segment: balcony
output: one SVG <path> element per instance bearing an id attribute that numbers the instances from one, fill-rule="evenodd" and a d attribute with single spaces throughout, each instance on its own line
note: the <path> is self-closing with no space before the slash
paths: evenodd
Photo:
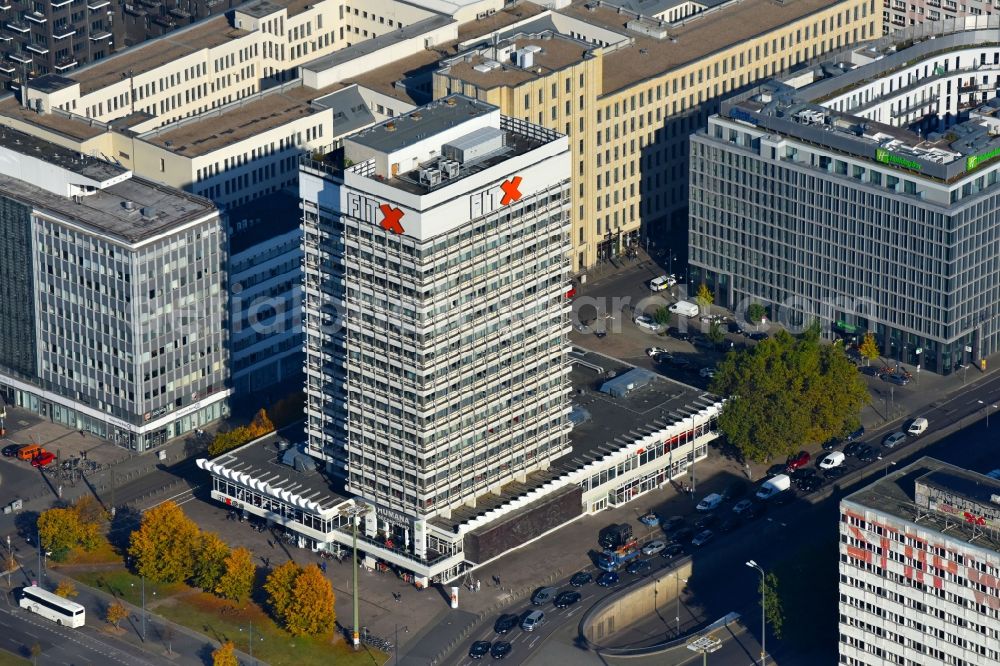
<path id="1" fill-rule="evenodd" d="M 32 55 L 29 53 L 18 52 L 14 53 L 10 53 L 8 57 L 12 60 L 19 63 L 25 64 L 29 64 L 33 62 Z"/>
<path id="2" fill-rule="evenodd" d="M 91 10 L 96 11 L 110 5 L 110 0 L 88 0 L 87 7 Z"/>
<path id="3" fill-rule="evenodd" d="M 0 0 L 0 11 L 3 11 L 10 10 L 12 6 L 10 0 Z"/>
<path id="4" fill-rule="evenodd" d="M 66 27 L 60 27 L 54 28 L 53 33 L 53 39 L 59 40 L 67 38 L 76 34 L 76 29 L 71 26 Z"/>
<path id="5" fill-rule="evenodd" d="M 47 18 L 42 14 L 38 12 L 33 12 L 25 15 L 25 19 L 34 23 L 41 25 L 47 23 Z"/>
<path id="6" fill-rule="evenodd" d="M 8 29 L 16 32 L 25 34 L 30 32 L 30 28 L 27 24 L 17 21 L 9 21 L 5 24 Z"/>
<path id="7" fill-rule="evenodd" d="M 4 62 L 0 62 L 0 73 L 7 75 L 12 75 L 16 72 L 16 68 L 12 65 L 8 63 Z"/>
<path id="8" fill-rule="evenodd" d="M 34 53 L 41 55 L 45 55 L 50 51 L 47 47 L 43 45 L 33 44 L 29 44 L 26 48 Z"/>
<path id="9" fill-rule="evenodd" d="M 72 0 L 51 0 L 51 6 L 54 8 L 60 8 L 71 4 Z"/>
<path id="10" fill-rule="evenodd" d="M 78 65 L 77 59 L 73 57 L 69 57 L 67 58 L 63 58 L 58 61 L 55 66 L 55 69 L 59 71 L 65 71 L 74 67 Z"/>
<path id="11" fill-rule="evenodd" d="M 92 41 L 99 41 L 110 40 L 112 37 L 112 33 L 103 30 L 95 33 L 91 33 L 89 39 Z"/>

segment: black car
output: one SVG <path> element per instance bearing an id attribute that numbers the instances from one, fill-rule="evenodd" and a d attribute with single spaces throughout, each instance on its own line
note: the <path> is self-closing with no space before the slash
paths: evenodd
<path id="1" fill-rule="evenodd" d="M 851 441 L 844 447 L 843 451 L 846 456 L 856 456 L 861 450 L 864 446 L 863 442 L 857 441 Z"/>
<path id="2" fill-rule="evenodd" d="M 682 526 L 673 532 L 671 541 L 674 543 L 688 543 L 692 539 L 696 532 L 691 526 Z"/>
<path id="3" fill-rule="evenodd" d="M 4 457 L 11 457 L 15 456 L 17 452 L 21 447 L 21 445 L 15 444 L 4 446 L 1 452 Z"/>
<path id="4" fill-rule="evenodd" d="M 579 592 L 573 591 L 564 591 L 557 596 L 554 602 L 555 608 L 565 608 L 579 602 L 582 596 Z"/>
<path id="5" fill-rule="evenodd" d="M 494 659 L 504 659 L 511 652 L 512 648 L 511 643 L 504 641 L 499 641 L 494 643 L 490 651 L 491 657 Z"/>
<path id="6" fill-rule="evenodd" d="M 816 476 L 817 472 L 815 468 L 802 467 L 791 472 L 790 477 L 794 483 L 798 483 L 810 477 Z"/>
<path id="7" fill-rule="evenodd" d="M 684 548 L 682 544 L 678 543 L 671 543 L 664 548 L 660 555 L 664 559 L 670 559 L 683 554 Z"/>
<path id="8" fill-rule="evenodd" d="M 815 491 L 822 486 L 823 480 L 818 476 L 814 475 L 801 480 L 798 484 L 799 489 L 806 493 Z"/>
<path id="9" fill-rule="evenodd" d="M 891 383 L 896 385 L 903 386 L 907 385 L 910 381 L 908 378 L 902 375 L 892 374 L 883 374 L 883 380 Z"/>
<path id="10" fill-rule="evenodd" d="M 656 362 L 661 364 L 665 364 L 669 363 L 673 356 L 670 352 L 659 352 L 653 357 Z"/>
<path id="11" fill-rule="evenodd" d="M 494 624 L 494 631 L 498 634 L 505 634 L 517 626 L 520 618 L 516 615 L 512 614 L 502 614 Z"/>
<path id="12" fill-rule="evenodd" d="M 691 334 L 685 331 L 681 331 L 678 327 L 669 327 L 667 330 L 668 337 L 669 336 L 682 341 L 690 341 L 692 338 Z"/>
<path id="13" fill-rule="evenodd" d="M 837 448 L 842 441 L 838 438 L 831 438 L 822 444 L 822 449 L 825 451 L 831 451 Z"/>
<path id="14" fill-rule="evenodd" d="M 715 345 L 709 338 L 702 336 L 697 336 L 693 341 L 694 346 L 697 347 L 707 349 L 714 349 Z"/>
<path id="15" fill-rule="evenodd" d="M 685 518 L 681 516 L 673 516 L 661 522 L 661 527 L 664 533 L 669 536 L 673 536 L 671 534 L 685 525 Z"/>
<path id="16" fill-rule="evenodd" d="M 651 563 L 647 560 L 636 560 L 629 564 L 627 568 L 628 573 L 633 574 L 639 574 L 647 572 L 651 569 Z"/>
<path id="17" fill-rule="evenodd" d="M 731 514 L 722 521 L 717 528 L 720 533 L 728 533 L 733 531 L 742 525 L 742 521 L 740 515 L 736 514 Z"/>
<path id="18" fill-rule="evenodd" d="M 597 585 L 603 587 L 611 587 L 617 584 L 620 580 L 620 576 L 615 572 L 609 572 L 605 571 L 597 579 Z"/>
<path id="19" fill-rule="evenodd" d="M 485 655 L 489 654 L 492 644 L 490 641 L 480 640 L 474 642 L 470 648 L 469 653 L 469 657 L 473 659 L 482 659 Z"/>
<path id="20" fill-rule="evenodd" d="M 866 444 L 861 447 L 855 456 L 859 459 L 858 460 L 864 463 L 869 463 L 881 458 L 878 449 Z"/>
<path id="21" fill-rule="evenodd" d="M 697 520 L 694 525 L 697 531 L 702 531 L 710 528 L 716 525 L 719 521 L 719 517 L 714 513 L 706 513 Z"/>
<path id="22" fill-rule="evenodd" d="M 692 365 L 691 361 L 687 358 L 682 356 L 675 356 L 671 358 L 670 363 L 673 367 L 680 369 L 688 368 Z"/>
<path id="23" fill-rule="evenodd" d="M 828 480 L 832 480 L 840 478 L 844 476 L 848 472 L 847 468 L 842 465 L 825 470 L 823 473 L 824 478 Z"/>
<path id="24" fill-rule="evenodd" d="M 580 587 L 588 584 L 592 582 L 593 578 L 592 574 L 585 572 L 578 572 L 571 577 L 570 584 L 575 587 Z"/>
<path id="25" fill-rule="evenodd" d="M 745 336 L 750 339 L 758 342 L 767 339 L 769 336 L 769 334 L 765 332 L 753 332 Z"/>
<path id="26" fill-rule="evenodd" d="M 853 442 L 853 441 L 861 439 L 865 434 L 865 430 L 864 426 L 860 426 L 859 428 L 848 435 L 846 439 Z"/>
<path id="27" fill-rule="evenodd" d="M 743 512 L 743 516 L 748 519 L 754 519 L 763 515 L 767 509 L 767 503 L 759 502 L 754 502 Z"/>

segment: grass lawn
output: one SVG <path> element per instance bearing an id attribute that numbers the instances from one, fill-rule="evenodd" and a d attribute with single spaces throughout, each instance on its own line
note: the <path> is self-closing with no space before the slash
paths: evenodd
<path id="1" fill-rule="evenodd" d="M 64 563 L 67 564 L 93 564 L 112 563 L 123 564 L 122 557 L 112 545 L 106 541 L 102 541 L 101 545 L 93 551 L 87 552 L 81 548 L 75 548 L 71 550 Z"/>
<path id="2" fill-rule="evenodd" d="M 30 666 L 31 662 L 27 659 L 16 655 L 0 648 L 0 666 Z"/>
<path id="3" fill-rule="evenodd" d="M 793 557 L 782 561 L 773 569 L 778 578 L 779 594 L 783 600 L 784 620 L 782 640 L 794 648 L 796 654 L 801 655 L 813 654 L 822 655 L 836 654 L 837 649 L 838 597 L 838 541 L 834 538 L 818 541 L 796 551 Z"/>
<path id="4" fill-rule="evenodd" d="M 388 660 L 388 654 L 364 649 L 356 653 L 342 639 L 332 643 L 330 638 L 313 638 L 293 637 L 281 629 L 252 601 L 237 609 L 232 603 L 183 584 L 159 585 L 146 582 L 146 609 L 221 642 L 231 640 L 241 651 L 248 652 L 249 629 L 252 620 L 254 642 L 253 655 L 276 666 L 325 666 L 332 664 L 347 666 L 380 666 Z M 67 572 L 81 583 L 115 595 L 137 606 L 141 604 L 141 580 L 123 568 L 106 570 Z"/>

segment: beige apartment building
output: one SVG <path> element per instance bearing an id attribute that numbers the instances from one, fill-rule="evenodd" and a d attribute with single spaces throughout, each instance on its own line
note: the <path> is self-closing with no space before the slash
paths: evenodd
<path id="1" fill-rule="evenodd" d="M 666 0 L 642 3 L 643 14 L 632 10 L 640 5 L 629 0 L 577 0 L 561 10 L 544 13 L 480 39 L 467 39 L 433 76 L 434 98 L 458 92 L 498 105 L 502 113 L 534 122 L 569 135 L 572 155 L 572 199 L 573 268 L 577 273 L 642 241 L 644 223 L 659 233 L 672 222 L 683 223 L 687 202 L 687 136 L 702 126 L 720 97 L 845 45 L 882 36 L 882 15 L 874 0 L 819 0 L 722 2 L 688 16 L 692 4 Z"/>

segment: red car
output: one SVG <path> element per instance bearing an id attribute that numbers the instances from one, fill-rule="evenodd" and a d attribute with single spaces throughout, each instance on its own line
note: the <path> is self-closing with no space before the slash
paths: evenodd
<path id="1" fill-rule="evenodd" d="M 786 471 L 791 472 L 801 468 L 807 465 L 811 459 L 811 457 L 809 453 L 805 451 L 800 451 L 799 453 L 789 457 L 786 464 Z"/>
<path id="2" fill-rule="evenodd" d="M 44 467 L 50 464 L 54 461 L 56 456 L 52 453 L 47 451 L 44 451 L 33 458 L 31 462 L 32 466 L 39 468 Z"/>

